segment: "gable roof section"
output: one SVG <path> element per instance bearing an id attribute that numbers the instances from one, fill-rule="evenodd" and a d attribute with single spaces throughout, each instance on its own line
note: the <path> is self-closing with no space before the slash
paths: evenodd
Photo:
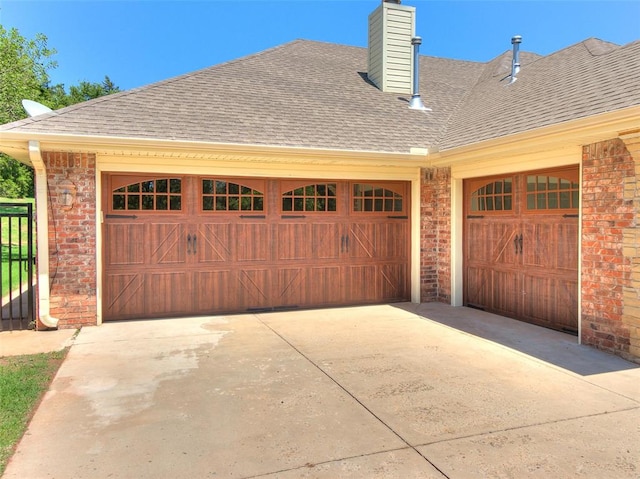
<path id="1" fill-rule="evenodd" d="M 509 85 L 509 78 L 505 79 L 499 75 L 485 76 L 471 91 L 457 112 L 440 141 L 440 149 L 444 150 L 573 120 L 640 105 L 640 40 L 621 47 L 595 39 L 589 39 L 545 57 L 540 57 L 522 67 L 515 83 Z"/>
<path id="2" fill-rule="evenodd" d="M 6 125 L 0 129 L 25 132 L 193 141 L 236 144 L 269 145 L 367 151 L 408 152 L 410 147 L 426 147 L 436 139 L 459 103 L 482 71 L 482 64 L 433 58 L 423 58 L 423 88 L 434 111 L 428 115 L 408 109 L 408 96 L 391 93 L 382 93 L 366 79 L 367 51 L 361 48 L 299 40 L 248 57 L 126 92 L 100 98 L 37 117 Z"/>

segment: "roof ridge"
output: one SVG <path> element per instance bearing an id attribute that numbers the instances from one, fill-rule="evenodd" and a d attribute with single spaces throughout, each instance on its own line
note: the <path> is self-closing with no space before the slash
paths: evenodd
<path id="1" fill-rule="evenodd" d="M 460 98 L 456 105 L 452 109 L 450 114 L 446 120 L 442 124 L 442 126 L 439 130 L 434 139 L 435 145 L 439 146 L 442 140 L 446 135 L 452 122 L 468 99 L 477 86 L 483 81 L 485 71 L 493 61 L 493 60 L 486 62 L 484 62 L 484 66 L 471 87 L 467 89 L 465 93 Z M 483 63 L 483 62 L 476 62 L 479 63 Z"/>
<path id="2" fill-rule="evenodd" d="M 620 45 L 616 44 L 612 42 L 605 41 L 595 37 L 590 37 L 580 42 L 587 50 L 592 56 L 599 56 L 604 55 L 620 48 Z"/>

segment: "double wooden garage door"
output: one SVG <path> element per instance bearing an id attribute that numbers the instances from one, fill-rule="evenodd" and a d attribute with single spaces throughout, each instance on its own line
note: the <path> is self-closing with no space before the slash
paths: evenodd
<path id="1" fill-rule="evenodd" d="M 400 301 L 409 300 L 409 184 L 405 182 L 342 181 L 232 178 L 196 176 L 104 174 L 102 179 L 104 212 L 103 237 L 103 316 L 106 320 L 301 308 Z"/>
<path id="2" fill-rule="evenodd" d="M 571 333 L 578 333 L 578 218 L 579 190 L 578 167 L 470 180 L 465 182 L 465 304 L 499 314 Z"/>

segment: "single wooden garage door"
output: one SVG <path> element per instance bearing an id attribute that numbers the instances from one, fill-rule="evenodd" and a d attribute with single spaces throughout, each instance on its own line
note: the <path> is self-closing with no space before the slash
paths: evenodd
<path id="1" fill-rule="evenodd" d="M 409 183 L 403 182 L 340 181 L 210 177 L 206 176 L 103 174 L 104 234 L 103 318 L 107 320 L 302 308 L 401 301 L 409 300 Z"/>
<path id="2" fill-rule="evenodd" d="M 579 196 L 578 167 L 468 180 L 465 183 L 465 289 L 464 300 L 466 305 L 551 328 L 577 334 L 578 326 L 578 216 Z"/>

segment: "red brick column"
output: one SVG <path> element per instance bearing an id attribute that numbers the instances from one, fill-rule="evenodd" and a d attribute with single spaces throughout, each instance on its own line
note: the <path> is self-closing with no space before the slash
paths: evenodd
<path id="1" fill-rule="evenodd" d="M 96 187 L 95 183 L 96 163 L 95 154 L 63 153 L 43 152 L 43 158 L 47 171 L 47 178 L 49 193 L 49 229 L 50 285 L 51 315 L 59 319 L 58 328 L 70 328 L 85 325 L 95 325 L 97 321 L 96 286 L 97 277 L 96 262 Z M 73 197 L 73 205 L 69 207 L 62 205 L 64 192 L 69 192 Z"/>
<path id="2" fill-rule="evenodd" d="M 635 168 L 633 159 L 622 140 L 614 139 L 583 147 L 582 216 L 582 318 L 582 342 L 619 355 L 628 359 L 633 359 L 629 352 L 630 339 L 628 325 L 623 321 L 624 301 L 624 290 L 631 284 L 631 263 L 624 253 L 624 231 L 635 223 L 633 199 L 625 197 L 625 186 L 631 179 L 635 182 Z"/>
<path id="3" fill-rule="evenodd" d="M 421 263 L 420 279 L 421 285 L 421 302 L 428 302 L 437 301 L 449 303 L 451 298 L 451 174 L 449 168 L 422 169 L 421 200 L 421 229 L 420 233 Z"/>

